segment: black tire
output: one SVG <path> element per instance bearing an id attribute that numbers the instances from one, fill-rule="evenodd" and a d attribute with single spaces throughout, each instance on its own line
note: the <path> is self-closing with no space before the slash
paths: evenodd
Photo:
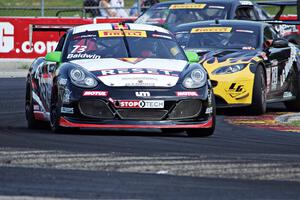
<path id="1" fill-rule="evenodd" d="M 215 129 L 216 119 L 216 107 L 214 94 L 212 94 L 212 98 L 213 110 L 212 117 L 213 123 L 211 128 L 201 128 L 187 129 L 186 132 L 189 137 L 207 137 L 213 135 Z"/>
<path id="2" fill-rule="evenodd" d="M 26 88 L 25 106 L 25 112 L 27 123 L 27 127 L 30 129 L 36 129 L 41 127 L 40 125 L 40 121 L 35 119 L 33 111 L 33 106 L 32 89 L 31 82 L 29 81 L 27 81 Z"/>
<path id="3" fill-rule="evenodd" d="M 297 67 L 294 67 L 294 72 L 293 82 L 291 86 L 291 91 L 295 97 L 297 98 L 291 101 L 288 101 L 284 102 L 286 108 L 292 111 L 299 111 L 300 109 L 300 78 L 298 70 L 295 69 Z"/>
<path id="4" fill-rule="evenodd" d="M 266 106 L 267 108 L 266 101 L 266 87 L 265 74 L 262 66 L 260 65 L 258 65 L 255 75 L 254 82 L 252 98 L 252 104 L 250 107 L 250 114 L 259 115 L 266 113 Z"/>
<path id="5" fill-rule="evenodd" d="M 59 121 L 61 116 L 60 108 L 60 104 L 58 96 L 58 91 L 54 86 L 54 88 L 51 94 L 50 111 L 50 125 L 52 132 L 56 133 L 60 133 L 63 132 L 64 128 L 59 125 Z"/>

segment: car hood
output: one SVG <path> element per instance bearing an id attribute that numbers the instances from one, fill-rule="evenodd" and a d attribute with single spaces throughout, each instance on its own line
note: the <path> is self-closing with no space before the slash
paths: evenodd
<path id="1" fill-rule="evenodd" d="M 180 74 L 185 68 L 188 64 L 188 62 L 183 60 L 159 59 L 148 58 L 144 59 L 140 58 L 122 58 L 118 59 L 112 58 L 105 58 L 101 59 L 96 59 L 74 60 L 70 62 L 81 66 L 82 67 L 91 72 L 101 81 L 107 86 L 116 87 L 122 87 L 126 86 L 131 87 L 171 87 L 175 86 L 179 79 Z"/>
<path id="2" fill-rule="evenodd" d="M 251 50 L 231 49 L 187 49 L 190 51 L 198 52 L 197 53 L 200 57 L 200 64 L 202 64 L 206 69 L 209 73 L 210 73 L 216 69 L 223 66 L 227 66 L 237 64 L 247 64 L 251 62 L 252 61 L 256 62 L 260 61 L 263 54 L 258 50 Z"/>

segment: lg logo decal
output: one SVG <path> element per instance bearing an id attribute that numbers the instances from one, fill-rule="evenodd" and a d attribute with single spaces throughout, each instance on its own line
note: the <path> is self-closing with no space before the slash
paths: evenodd
<path id="1" fill-rule="evenodd" d="M 7 22 L 2 22 L 4 23 L 0 23 L 0 53 L 7 53 L 14 49 L 14 45 L 14 35 L 13 37 L 14 31 L 14 26 L 11 24 Z"/>

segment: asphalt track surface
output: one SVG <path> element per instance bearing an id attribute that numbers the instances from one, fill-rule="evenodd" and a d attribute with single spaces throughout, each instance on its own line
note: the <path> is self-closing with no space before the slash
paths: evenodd
<path id="1" fill-rule="evenodd" d="M 67 199 L 71 198 L 84 199 L 214 199 L 218 200 L 227 199 L 300 199 L 300 133 L 281 132 L 267 129 L 259 129 L 227 124 L 224 120 L 228 115 L 217 115 L 217 126 L 214 136 L 206 138 L 189 138 L 183 133 L 164 134 L 157 130 L 104 130 L 100 131 L 86 130 L 70 134 L 54 134 L 48 129 L 32 130 L 26 129 L 24 110 L 25 78 L 16 78 L 12 79 L 0 79 L 0 199 Z M 283 110 L 283 108 L 277 105 L 270 109 Z"/>

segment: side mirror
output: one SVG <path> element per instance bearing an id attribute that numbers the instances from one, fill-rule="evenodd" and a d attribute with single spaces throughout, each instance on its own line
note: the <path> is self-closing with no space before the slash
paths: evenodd
<path id="1" fill-rule="evenodd" d="M 272 44 L 273 47 L 276 48 L 284 48 L 289 46 L 289 42 L 285 39 L 279 38 L 280 39 L 275 39 Z"/>
<path id="2" fill-rule="evenodd" d="M 195 63 L 199 62 L 200 59 L 199 58 L 198 54 L 194 52 L 189 51 L 185 51 L 185 53 L 188 59 L 189 63 Z"/>
<path id="3" fill-rule="evenodd" d="M 45 59 L 46 61 L 55 62 L 61 62 L 61 57 L 62 53 L 59 51 L 53 51 L 55 52 L 50 52 L 46 54 Z"/>

